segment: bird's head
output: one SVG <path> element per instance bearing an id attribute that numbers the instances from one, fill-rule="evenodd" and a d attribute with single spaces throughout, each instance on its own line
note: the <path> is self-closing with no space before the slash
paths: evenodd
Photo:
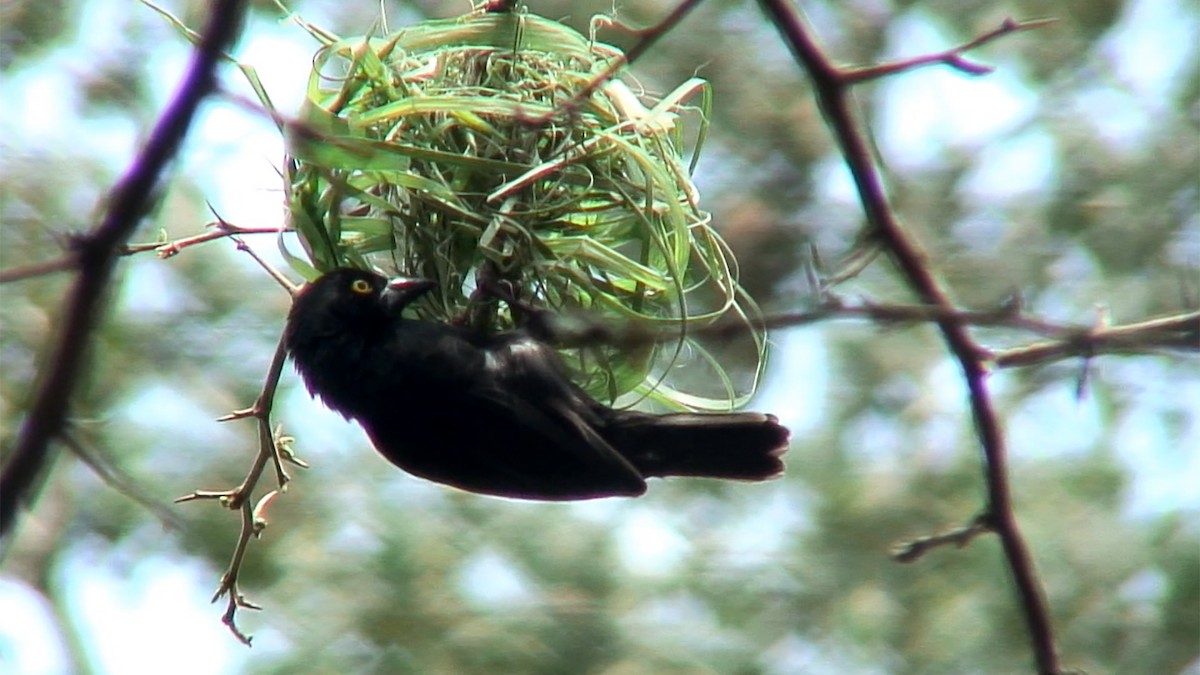
<path id="1" fill-rule="evenodd" d="M 435 286 L 434 282 L 424 279 L 401 277 L 390 280 L 373 272 L 352 268 L 339 268 L 327 273 L 301 289 L 294 300 L 288 319 L 288 334 L 294 338 L 299 335 L 318 336 L 387 326 L 397 319 L 403 309 Z"/>

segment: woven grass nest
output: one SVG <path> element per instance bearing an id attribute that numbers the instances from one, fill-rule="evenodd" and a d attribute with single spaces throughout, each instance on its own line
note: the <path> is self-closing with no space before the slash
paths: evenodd
<path id="1" fill-rule="evenodd" d="M 507 304 L 476 291 L 481 279 L 504 282 L 524 303 L 587 322 L 629 326 L 671 339 L 634 345 L 591 344 L 562 352 L 580 384 L 602 400 L 649 397 L 675 409 L 727 409 L 741 404 L 754 387 L 738 386 L 689 333 L 713 321 L 743 320 L 761 371 L 766 346 L 753 303 L 737 285 L 736 263 L 702 211 L 684 154 L 684 119 L 699 119 L 692 162 L 703 140 L 709 100 L 708 83 L 694 78 L 650 106 L 623 70 L 623 52 L 532 13 L 476 13 L 456 19 L 427 21 L 385 36 L 340 38 L 302 23 L 322 44 L 313 64 L 299 124 L 288 127 L 285 179 L 290 223 L 299 236 L 309 260 L 292 259 L 292 265 L 309 279 L 336 266 L 353 266 L 433 279 L 439 286 L 415 311 L 424 320 L 469 323 L 483 330 L 505 330 L 521 319 Z M 703 364 L 707 392 L 690 394 L 670 386 L 665 374 L 683 362 Z"/>

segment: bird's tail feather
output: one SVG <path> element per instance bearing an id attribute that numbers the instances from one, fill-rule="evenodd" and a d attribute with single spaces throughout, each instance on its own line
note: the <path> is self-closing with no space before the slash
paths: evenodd
<path id="1" fill-rule="evenodd" d="M 749 480 L 764 480 L 780 475 L 784 468 L 780 457 L 787 451 L 789 432 L 772 415 L 752 413 L 716 414 L 681 414 L 654 415 L 622 410 L 608 425 L 606 437 L 644 476 L 689 476 Z"/>

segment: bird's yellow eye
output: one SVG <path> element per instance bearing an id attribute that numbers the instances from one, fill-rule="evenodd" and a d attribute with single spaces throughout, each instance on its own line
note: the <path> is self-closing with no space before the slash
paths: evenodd
<path id="1" fill-rule="evenodd" d="M 362 279 L 356 279 L 351 283 L 350 288 L 355 294 L 366 295 L 371 294 L 373 291 L 372 285 L 366 280 Z"/>

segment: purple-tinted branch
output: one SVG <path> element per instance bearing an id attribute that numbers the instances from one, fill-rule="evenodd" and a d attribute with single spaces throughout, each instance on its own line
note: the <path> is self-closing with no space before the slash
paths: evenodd
<path id="1" fill-rule="evenodd" d="M 818 47 L 793 4 L 785 0 L 759 0 L 799 63 L 813 80 L 816 97 L 851 172 L 874 237 L 883 245 L 913 291 L 926 303 L 952 312 L 955 307 L 933 272 L 926 253 L 899 222 L 887 198 L 868 141 L 857 120 L 848 92 L 853 84 L 846 71 L 839 70 Z M 988 502 L 982 522 L 999 536 L 1018 595 L 1039 674 L 1061 672 L 1048 606 L 1029 551 L 1016 521 L 1009 484 L 1005 438 L 986 384 L 988 369 L 986 351 L 976 344 L 963 323 L 949 316 L 936 320 L 949 350 L 959 362 L 966 381 L 976 432 L 982 446 Z"/>
<path id="2" fill-rule="evenodd" d="M 209 22 L 178 91 L 152 131 L 149 140 L 107 198 L 109 206 L 102 221 L 95 228 L 74 242 L 72 253 L 76 256 L 77 273 L 64 303 L 63 318 L 52 344 L 29 411 L 19 430 L 14 447 L 0 477 L 0 537 L 9 532 L 22 505 L 29 499 L 49 459 L 51 441 L 62 432 L 78 377 L 85 365 L 84 352 L 102 312 L 102 303 L 121 249 L 154 203 L 154 191 L 168 163 L 175 157 L 201 102 L 216 88 L 216 67 L 238 35 L 246 4 L 245 0 L 213 0 Z"/>
<path id="3" fill-rule="evenodd" d="M 922 56 L 886 64 L 851 69 L 843 72 L 844 83 L 852 85 L 870 80 L 894 75 L 925 66 L 936 65 L 946 65 L 967 75 L 980 76 L 993 72 L 993 67 L 972 62 L 963 57 L 963 53 L 978 48 L 989 42 L 1014 33 L 1043 27 L 1056 22 L 1052 19 L 1017 22 L 1007 17 L 999 27 L 955 48 L 936 54 Z"/>

